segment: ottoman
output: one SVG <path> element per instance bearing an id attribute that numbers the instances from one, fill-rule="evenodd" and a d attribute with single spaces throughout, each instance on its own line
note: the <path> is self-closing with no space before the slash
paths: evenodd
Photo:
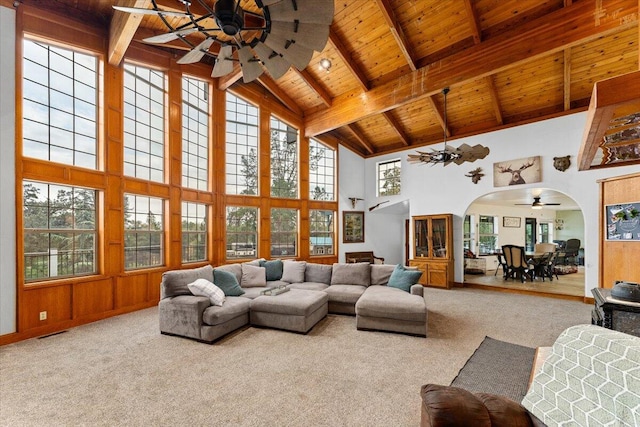
<path id="1" fill-rule="evenodd" d="M 358 300 L 355 306 L 356 316 L 356 326 L 358 330 L 378 330 L 402 333 L 424 337 L 427 335 L 427 311 L 426 304 L 423 294 L 423 288 L 420 284 L 411 286 L 411 293 L 384 285 L 373 285 L 368 287 L 364 293 Z"/>
<path id="2" fill-rule="evenodd" d="M 309 290 L 291 289 L 287 292 L 273 296 L 259 296 L 251 301 L 250 320 L 251 325 L 280 329 L 296 332 L 307 333 L 317 323 L 328 314 L 328 296 L 326 292 Z"/>

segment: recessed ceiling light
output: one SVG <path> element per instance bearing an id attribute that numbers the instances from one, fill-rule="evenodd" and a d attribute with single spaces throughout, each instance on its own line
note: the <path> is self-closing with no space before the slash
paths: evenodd
<path id="1" fill-rule="evenodd" d="M 332 64 L 330 59 L 326 58 L 324 58 L 320 60 L 319 64 L 319 68 L 324 70 L 328 73 L 330 69 Z"/>

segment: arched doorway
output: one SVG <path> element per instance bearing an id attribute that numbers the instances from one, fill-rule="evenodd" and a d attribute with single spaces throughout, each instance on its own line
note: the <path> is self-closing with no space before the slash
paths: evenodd
<path id="1" fill-rule="evenodd" d="M 584 250 L 581 245 L 584 240 L 584 217 L 580 208 L 572 198 L 558 191 L 545 188 L 525 188 L 523 189 L 508 189 L 487 194 L 476 199 L 468 206 L 463 223 L 463 243 L 465 263 L 464 274 L 464 286 L 497 288 L 520 291 L 583 297 L 585 288 L 584 271 Z M 558 260 L 559 265 L 553 270 L 558 274 L 552 279 L 537 277 L 524 283 L 519 280 L 505 279 L 498 255 L 502 246 L 508 244 L 523 246 L 528 253 L 534 254 L 540 243 L 555 243 L 557 255 L 566 255 Z M 561 250 L 569 239 L 580 240 L 580 248 L 575 256 L 569 257 Z"/>

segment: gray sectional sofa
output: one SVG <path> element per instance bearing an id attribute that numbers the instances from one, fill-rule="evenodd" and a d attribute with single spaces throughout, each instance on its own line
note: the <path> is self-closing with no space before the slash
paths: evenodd
<path id="1" fill-rule="evenodd" d="M 414 284 L 401 289 L 387 285 L 397 266 L 362 263 L 338 263 L 327 265 L 298 261 L 283 261 L 280 268 L 277 260 L 271 261 L 257 260 L 249 263 L 223 265 L 215 269 L 210 266 L 184 270 L 167 271 L 163 274 L 159 307 L 159 324 L 161 333 L 189 338 L 210 343 L 231 332 L 248 324 L 306 333 L 328 313 L 356 315 L 357 329 L 396 332 L 427 337 L 427 311 L 422 285 Z M 218 275 L 222 271 L 231 273 L 240 286 L 229 293 L 237 296 L 227 296 L 222 306 L 213 305 L 209 298 L 192 294 L 188 285 L 196 280 L 203 278 L 215 283 L 214 270 Z M 262 291 L 284 286 L 291 290 L 279 296 L 263 296 Z"/>

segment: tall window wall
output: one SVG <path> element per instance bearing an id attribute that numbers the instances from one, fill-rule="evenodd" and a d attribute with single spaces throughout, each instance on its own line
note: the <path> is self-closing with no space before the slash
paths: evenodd
<path id="1" fill-rule="evenodd" d="M 280 120 L 272 116 L 271 121 L 270 160 L 271 158 L 271 196 L 282 198 L 298 198 L 298 130 Z"/>
<path id="2" fill-rule="evenodd" d="M 164 265 L 164 200 L 157 198 L 130 194 L 126 194 L 124 202 L 125 210 L 124 254 L 126 270 L 130 270 Z"/>
<path id="3" fill-rule="evenodd" d="M 294 209 L 276 208 L 271 208 L 271 219 L 270 224 L 271 232 L 270 253 L 272 257 L 294 257 L 298 255 L 298 210 Z"/>
<path id="4" fill-rule="evenodd" d="M 335 150 L 314 139 L 309 139 L 309 180 L 310 198 L 313 200 L 324 200 L 331 201 L 335 200 L 335 178 L 336 180 Z"/>
<path id="5" fill-rule="evenodd" d="M 226 194 L 258 195 L 258 108 L 244 100 L 228 92 L 226 98 L 226 150 L 225 157 L 226 179 Z"/>
<path id="6" fill-rule="evenodd" d="M 164 182 L 165 136 L 165 74 L 160 71 L 127 63 L 124 66 L 124 173 L 128 176 L 156 182 Z"/>
<path id="7" fill-rule="evenodd" d="M 182 185 L 189 188 L 204 191 L 208 190 L 209 159 L 209 84 L 201 80 L 189 77 L 182 77 Z"/>
<path id="8" fill-rule="evenodd" d="M 23 156 L 87 168 L 97 169 L 97 60 L 95 56 L 73 51 L 37 41 L 25 39 L 23 45 L 23 79 L 22 83 L 23 97 L 22 105 L 23 115 L 22 127 L 23 133 Z"/>
<path id="9" fill-rule="evenodd" d="M 207 237 L 208 233 L 207 220 L 207 206 L 199 203 L 182 202 L 182 262 L 187 263 L 203 261 L 207 261 Z"/>
<path id="10" fill-rule="evenodd" d="M 258 208 L 245 206 L 226 206 L 226 259 L 250 259 L 257 258 L 258 250 Z"/>

